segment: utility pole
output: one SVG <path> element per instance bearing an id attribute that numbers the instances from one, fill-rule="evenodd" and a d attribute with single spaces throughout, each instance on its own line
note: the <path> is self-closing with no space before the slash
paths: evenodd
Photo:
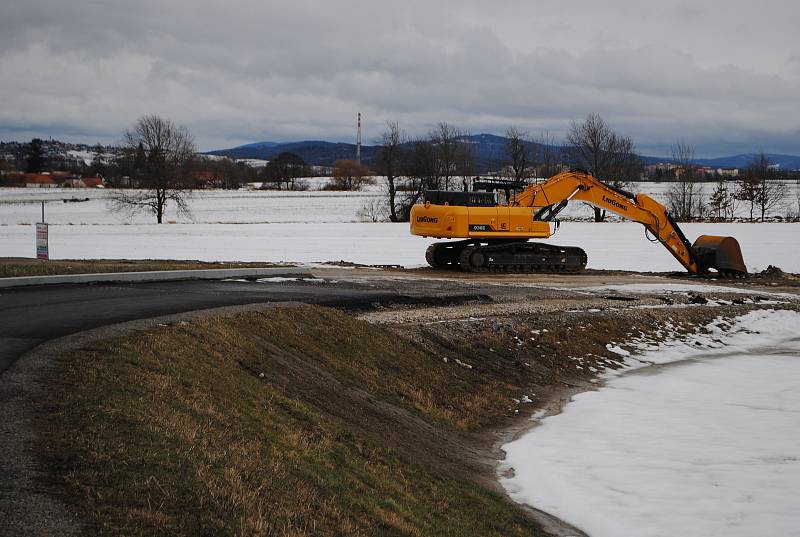
<path id="1" fill-rule="evenodd" d="M 356 155 L 355 159 L 357 164 L 361 165 L 361 114 L 359 111 L 358 116 L 357 128 L 356 151 Z"/>

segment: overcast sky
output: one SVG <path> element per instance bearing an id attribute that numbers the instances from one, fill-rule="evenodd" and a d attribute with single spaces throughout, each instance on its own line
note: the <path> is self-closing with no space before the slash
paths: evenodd
<path id="1" fill-rule="evenodd" d="M 695 144 L 699 157 L 757 151 L 800 154 L 800 8 L 798 0 L 651 2 L 637 0 L 384 1 L 160 0 L 2 0 L 0 7 L 0 140 L 52 137 L 86 143 L 119 141 L 121 132 L 143 114 L 158 113 L 188 126 L 202 150 L 264 140 L 289 141 L 305 139 L 354 140 L 356 112 L 364 114 L 364 142 L 374 141 L 387 120 L 397 120 L 410 135 L 422 135 L 436 122 L 445 121 L 474 133 L 502 133 L 509 124 L 537 133 L 544 129 L 561 139 L 570 123 L 596 111 L 615 129 L 632 137 L 641 153 L 663 155 L 677 138 Z"/>

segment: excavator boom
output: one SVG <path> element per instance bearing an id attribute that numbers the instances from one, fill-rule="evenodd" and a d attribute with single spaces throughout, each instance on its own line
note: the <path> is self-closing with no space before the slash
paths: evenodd
<path id="1" fill-rule="evenodd" d="M 701 236 L 692 245 L 663 205 L 644 193 L 633 194 L 604 183 L 583 172 L 565 172 L 554 176 L 543 183 L 532 185 L 510 199 L 508 205 L 496 205 L 483 193 L 452 193 L 435 191 L 426 197 L 426 204 L 412 207 L 411 232 L 417 235 L 468 239 L 460 242 L 461 246 L 434 246 L 427 256 L 432 265 L 456 264 L 468 269 L 477 262 L 477 268 L 489 268 L 493 263 L 507 271 L 530 271 L 530 260 L 542 259 L 534 265 L 547 270 L 575 270 L 577 254 L 566 248 L 559 255 L 541 243 L 525 243 L 529 238 L 545 238 L 550 236 L 550 223 L 570 201 L 582 201 L 612 212 L 626 219 L 641 223 L 652 237 L 660 242 L 692 274 L 706 273 L 710 268 L 727 275 L 745 275 L 747 271 L 738 243 L 733 237 Z M 494 259 L 506 259 L 504 264 Z M 468 256 L 461 255 L 469 248 Z"/>

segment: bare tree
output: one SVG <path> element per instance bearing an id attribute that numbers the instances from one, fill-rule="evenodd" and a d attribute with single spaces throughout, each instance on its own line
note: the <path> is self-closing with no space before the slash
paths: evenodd
<path id="1" fill-rule="evenodd" d="M 694 163 L 695 153 L 693 146 L 683 141 L 679 141 L 671 146 L 672 159 L 676 166 L 676 180 L 669 188 L 667 192 L 667 198 L 669 210 L 673 217 L 680 221 L 688 221 L 702 217 L 705 203 L 703 189 L 696 172 L 696 168 Z"/>
<path id="2" fill-rule="evenodd" d="M 138 170 L 139 178 L 139 185 L 143 190 L 131 191 L 119 190 L 111 198 L 112 209 L 133 213 L 140 212 L 149 212 L 155 215 L 158 223 L 162 223 L 167 203 L 173 203 L 179 214 L 189 215 L 189 210 L 186 199 L 190 185 L 190 167 L 195 151 L 194 140 L 186 127 L 175 125 L 171 120 L 154 115 L 140 117 L 132 129 L 125 131 L 123 135 L 124 147 L 129 151 L 135 153 L 141 148 L 144 160 L 140 165 L 142 169 Z"/>
<path id="3" fill-rule="evenodd" d="M 357 216 L 363 221 L 372 222 L 378 222 L 385 221 L 387 214 L 386 200 L 382 198 L 369 198 L 357 212 Z"/>
<path id="4" fill-rule="evenodd" d="M 551 177 L 556 174 L 561 170 L 560 153 L 557 143 L 552 135 L 547 131 L 542 131 L 535 141 L 537 145 L 537 150 L 538 154 L 535 159 L 538 164 L 538 176 L 545 179 Z"/>
<path id="5" fill-rule="evenodd" d="M 717 183 L 715 189 L 711 194 L 709 200 L 709 206 L 712 216 L 718 220 L 723 221 L 734 218 L 736 207 L 736 200 L 733 192 L 729 189 L 728 182 L 721 178 Z"/>
<path id="6" fill-rule="evenodd" d="M 396 181 L 398 177 L 402 172 L 404 153 L 403 145 L 407 138 L 396 121 L 389 121 L 380 139 L 380 148 L 378 162 L 379 168 L 379 172 L 386 177 L 388 199 L 389 217 L 390 221 L 395 222 L 399 221 L 396 205 Z"/>
<path id="7" fill-rule="evenodd" d="M 398 201 L 397 215 L 399 221 L 409 221 L 411 208 L 422 196 L 425 190 L 442 188 L 442 178 L 440 174 L 440 167 L 437 160 L 437 151 L 430 139 L 417 139 L 413 143 L 406 160 L 405 174 L 408 179 L 403 198 Z"/>
<path id="8" fill-rule="evenodd" d="M 799 178 L 795 180 L 795 196 L 797 204 L 797 218 L 800 219 L 800 178 Z"/>
<path id="9" fill-rule="evenodd" d="M 760 212 L 760 219 L 763 223 L 767 212 L 781 205 L 786 195 L 786 189 L 785 184 L 775 177 L 770 161 L 764 151 L 760 151 L 755 157 L 748 168 L 747 173 L 754 185 L 755 189 L 754 203 L 758 208 Z"/>
<path id="10" fill-rule="evenodd" d="M 528 133 L 520 130 L 513 126 L 509 126 L 506 130 L 505 134 L 506 140 L 505 148 L 510 164 L 514 180 L 521 182 L 526 181 L 531 175 L 531 169 L 533 165 L 531 152 L 528 140 Z"/>
<path id="11" fill-rule="evenodd" d="M 345 190 L 350 191 L 359 190 L 365 185 L 373 182 L 373 178 L 369 168 L 352 160 L 337 160 L 334 164 L 332 174 L 333 179 L 331 188 L 337 190 Z"/>
<path id="12" fill-rule="evenodd" d="M 475 158 L 472 145 L 465 140 L 468 135 L 468 133 L 462 131 L 456 147 L 455 164 L 455 174 L 462 179 L 463 189 L 467 191 L 467 186 L 469 179 L 475 175 Z"/>
<path id="13" fill-rule="evenodd" d="M 734 198 L 749 205 L 749 220 L 754 221 L 754 213 L 758 196 L 758 184 L 754 177 L 747 173 L 743 173 L 737 183 L 736 191 L 734 193 Z"/>
<path id="14" fill-rule="evenodd" d="M 641 167 L 632 139 L 616 134 L 598 114 L 589 114 L 584 121 L 580 123 L 572 122 L 567 137 L 567 142 L 572 162 L 575 166 L 582 168 L 598 179 L 620 189 L 625 188 L 629 183 L 638 179 Z M 594 207 L 595 221 L 601 221 L 605 220 L 605 210 Z"/>
<path id="15" fill-rule="evenodd" d="M 430 139 L 436 151 L 436 162 L 439 169 L 439 175 L 442 180 L 442 187 L 446 190 L 452 189 L 454 182 L 454 177 L 458 175 L 457 168 L 462 142 L 463 133 L 455 127 L 443 122 L 437 125 L 430 133 Z"/>

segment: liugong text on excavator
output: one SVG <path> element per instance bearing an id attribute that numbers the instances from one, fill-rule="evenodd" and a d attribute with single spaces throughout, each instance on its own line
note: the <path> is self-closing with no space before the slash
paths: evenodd
<path id="1" fill-rule="evenodd" d="M 411 213 L 411 234 L 422 236 L 462 240 L 433 243 L 426 251 L 426 260 L 434 268 L 454 268 L 474 272 L 576 272 L 586 267 L 587 256 L 580 247 L 560 246 L 529 240 L 551 237 L 551 224 L 570 201 L 582 201 L 610 211 L 626 219 L 641 223 L 652 241 L 659 241 L 690 274 L 703 274 L 713 270 L 725 277 L 745 277 L 747 273 L 739 244 L 733 237 L 702 235 L 692 245 L 664 206 L 646 194 L 634 194 L 604 183 L 584 172 L 562 172 L 539 184 L 530 185 L 508 199 L 508 203 L 498 204 L 494 192 L 454 192 L 431 190 L 425 193 L 424 202 L 413 207 Z"/>

